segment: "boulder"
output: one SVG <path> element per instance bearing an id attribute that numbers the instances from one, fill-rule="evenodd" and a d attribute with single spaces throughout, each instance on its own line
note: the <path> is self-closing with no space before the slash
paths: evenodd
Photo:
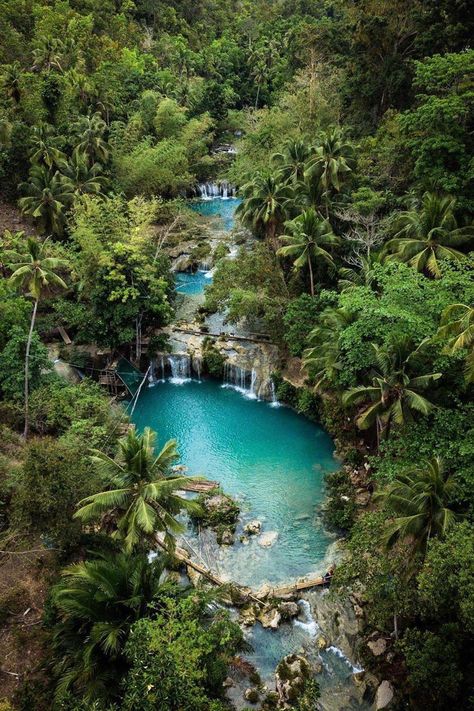
<path id="1" fill-rule="evenodd" d="M 317 646 L 319 650 L 323 650 L 327 648 L 328 647 L 328 643 L 327 639 L 323 636 L 319 636 L 317 640 Z"/>
<path id="2" fill-rule="evenodd" d="M 260 534 L 261 530 L 261 522 L 257 520 L 252 520 L 244 526 L 244 530 L 247 534 L 252 535 L 256 535 Z"/>
<path id="3" fill-rule="evenodd" d="M 257 619 L 258 610 L 256 610 L 254 606 L 250 606 L 240 610 L 240 620 L 244 626 L 252 626 L 256 623 Z"/>
<path id="4" fill-rule="evenodd" d="M 278 707 L 286 709 L 294 708 L 299 696 L 303 693 L 305 686 L 305 682 L 312 672 L 309 664 L 305 657 L 301 655 L 293 654 L 287 656 L 278 664 L 275 675 L 276 688 L 279 698 Z"/>
<path id="5" fill-rule="evenodd" d="M 258 690 L 254 687 L 250 688 L 248 688 L 244 693 L 244 698 L 249 702 L 253 704 L 254 704 L 258 703 L 260 696 Z"/>
<path id="6" fill-rule="evenodd" d="M 387 708 L 391 703 L 393 699 L 394 695 L 394 691 L 392 686 L 390 682 L 386 680 L 382 681 L 377 690 L 375 700 L 375 707 L 376 711 Z"/>
<path id="7" fill-rule="evenodd" d="M 231 677 L 227 677 L 223 682 L 222 686 L 225 688 L 229 688 L 233 686 L 234 686 L 234 681 Z"/>
<path id="8" fill-rule="evenodd" d="M 233 545 L 234 541 L 234 536 L 231 530 L 229 529 L 225 529 L 222 533 L 220 537 L 220 543 L 223 545 Z"/>
<path id="9" fill-rule="evenodd" d="M 191 566 L 187 566 L 187 574 L 191 583 L 194 587 L 199 587 L 200 584 L 203 578 L 202 574 L 198 572 L 193 568 Z"/>
<path id="10" fill-rule="evenodd" d="M 264 628 L 277 629 L 281 621 L 281 615 L 277 608 L 264 609 L 259 615 L 258 619 Z"/>
<path id="11" fill-rule="evenodd" d="M 368 641 L 367 644 L 368 647 L 371 651 L 374 656 L 381 656 L 386 652 L 387 648 L 387 641 L 383 637 L 379 637 L 379 638 Z"/>
<path id="12" fill-rule="evenodd" d="M 258 544 L 263 547 L 271 547 L 277 541 L 279 535 L 277 531 L 270 531 L 264 533 L 260 535 L 258 540 Z"/>
<path id="13" fill-rule="evenodd" d="M 299 613 L 299 608 L 296 602 L 287 601 L 289 602 L 283 602 L 279 604 L 278 609 L 280 613 L 283 620 L 287 620 L 296 617 Z"/>

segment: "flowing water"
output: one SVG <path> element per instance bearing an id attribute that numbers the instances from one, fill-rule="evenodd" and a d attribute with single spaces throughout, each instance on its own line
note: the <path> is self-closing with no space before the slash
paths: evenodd
<path id="1" fill-rule="evenodd" d="M 263 583 L 285 582 L 314 572 L 323 573 L 334 559 L 336 541 L 322 526 L 319 509 L 324 497 L 324 474 L 337 468 L 332 440 L 322 429 L 286 407 L 279 407 L 273 392 L 273 402 L 263 402 L 256 399 L 254 373 L 231 366 L 226 367 L 223 383 L 200 379 L 200 365 L 184 354 L 175 354 L 153 363 L 150 387 L 142 389 L 132 419 L 140 430 L 149 425 L 158 432 L 160 445 L 170 438 L 178 439 L 182 465 L 187 465 L 189 474 L 199 474 L 216 481 L 240 502 L 241 512 L 234 546 L 218 546 L 213 531 L 198 532 L 189 524 L 183 544 L 223 578 L 256 587 Z M 273 689 L 275 668 L 284 655 L 302 651 L 312 663 L 322 663 L 324 669 L 317 677 L 322 692 L 320 707 L 328 711 L 369 708 L 358 697 L 350 677 L 357 669 L 335 646 L 318 653 L 316 642 L 319 629 L 311 614 L 310 604 L 302 598 L 298 618 L 273 630 L 255 624 L 244 632 L 254 651 L 245 655 L 257 668 L 268 687 Z M 216 188 L 205 185 L 200 191 L 204 199 L 190 202 L 190 207 L 207 216 L 220 217 L 223 230 L 231 230 L 234 223 L 234 211 L 239 201 L 221 189 L 220 196 L 216 196 Z M 212 273 L 203 268 L 194 274 L 177 274 L 177 291 L 191 298 L 202 293 L 205 285 L 212 279 Z M 261 521 L 263 534 L 272 532 L 274 541 L 270 547 L 264 547 L 259 536 L 244 536 L 244 523 L 254 519 Z M 246 704 L 242 697 L 249 680 L 229 689 L 229 696 L 241 710 Z"/>

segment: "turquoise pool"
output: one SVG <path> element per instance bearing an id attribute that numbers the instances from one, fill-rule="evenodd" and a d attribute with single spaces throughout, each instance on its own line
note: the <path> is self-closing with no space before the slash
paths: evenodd
<path id="1" fill-rule="evenodd" d="M 243 523 L 254 518 L 262 521 L 262 532 L 275 532 L 278 536 L 271 547 L 262 547 L 259 537 L 251 537 L 245 545 L 239 541 L 240 528 L 233 546 L 216 546 L 212 536 L 207 532 L 199 539 L 191 527 L 187 535 L 193 546 L 204 549 L 211 562 L 226 578 L 255 587 L 264 582 L 278 582 L 300 577 L 312 571 L 324 571 L 328 564 L 328 549 L 333 539 L 323 527 L 318 510 L 324 495 L 324 473 L 337 468 L 332 440 L 322 429 L 286 407 L 276 408 L 265 402 L 248 399 L 232 389 L 223 388 L 217 381 L 189 381 L 179 386 L 166 381 L 143 390 L 134 412 L 133 419 L 139 429 L 149 426 L 157 431 L 161 443 L 170 438 L 178 439 L 182 463 L 188 467 L 190 474 L 199 474 L 219 482 L 223 489 L 239 500 L 243 513 Z"/>

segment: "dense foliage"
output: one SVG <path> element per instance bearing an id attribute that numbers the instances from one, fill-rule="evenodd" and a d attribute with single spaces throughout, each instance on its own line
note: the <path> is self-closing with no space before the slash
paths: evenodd
<path id="1" fill-rule="evenodd" d="M 202 313 L 221 311 L 231 324 L 242 322 L 278 343 L 285 366 L 291 357 L 307 380 L 299 390 L 275 373 L 278 396 L 309 417 L 320 419 L 337 439 L 346 467 L 330 478 L 326 516 L 336 527 L 348 530 L 348 559 L 336 572 L 335 587 L 356 592 L 363 605 L 367 636 L 376 633 L 390 641 L 381 669 L 367 651 L 367 666 L 395 681 L 400 702 L 413 708 L 468 708 L 473 681 L 474 465 L 473 423 L 474 349 L 474 51 L 471 46 L 474 25 L 467 1 L 409 0 L 242 0 L 157 1 L 2 0 L 0 16 L 0 193 L 6 216 L 0 247 L 0 481 L 0 525 L 6 548 L 11 540 L 48 547 L 69 563 L 52 589 L 46 622 L 51 633 L 46 643 L 56 693 L 47 682 L 33 699 L 38 709 L 51 707 L 54 692 L 63 709 L 223 709 L 222 686 L 230 660 L 242 647 L 241 631 L 220 612 L 208 617 L 208 601 L 164 580 L 163 560 L 149 567 L 142 554 L 158 531 L 172 550 L 178 512 L 191 506 L 177 494 L 176 444 L 169 441 L 156 459 L 152 432 L 119 438 L 124 423 L 94 383 L 67 384 L 53 372 L 51 342 L 63 328 L 76 345 L 67 352 L 89 375 L 89 343 L 111 355 L 120 349 L 139 362 L 148 341 L 150 353 L 166 340 L 157 332 L 173 318 L 174 283 L 165 243 L 171 233 L 196 239 L 192 253 L 203 259 L 210 251 L 182 204 L 202 180 L 225 179 L 240 187 L 241 249 L 232 260 L 223 244 L 213 254 L 219 258 Z M 222 374 L 222 356 L 207 343 L 205 358 L 211 374 Z M 214 149 L 222 143 L 236 143 L 235 159 Z M 32 700 L 24 686 L 23 707 Z"/>

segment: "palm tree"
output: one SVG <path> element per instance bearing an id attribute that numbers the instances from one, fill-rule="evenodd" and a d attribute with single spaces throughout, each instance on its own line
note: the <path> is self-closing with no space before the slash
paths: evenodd
<path id="1" fill-rule="evenodd" d="M 4 67 L 1 77 L 1 84 L 7 97 L 12 101 L 14 105 L 19 105 L 21 98 L 21 83 L 22 69 L 20 64 L 18 61 Z"/>
<path id="2" fill-rule="evenodd" d="M 272 156 L 272 162 L 279 171 L 284 181 L 290 183 L 295 187 L 303 182 L 307 162 L 311 154 L 311 149 L 303 140 L 291 140 L 286 143 L 282 152 L 276 153 Z"/>
<path id="3" fill-rule="evenodd" d="M 309 208 L 292 221 L 288 221 L 285 226 L 287 231 L 280 239 L 287 244 L 278 250 L 277 254 L 284 256 L 292 256 L 297 257 L 293 263 L 296 271 L 307 265 L 309 270 L 311 295 L 314 296 L 314 281 L 312 259 L 319 259 L 334 267 L 334 263 L 330 253 L 323 247 L 333 247 L 340 241 L 333 233 L 329 221 L 322 218 L 313 208 Z"/>
<path id="4" fill-rule="evenodd" d="M 371 253 L 368 258 L 361 254 L 355 255 L 350 262 L 353 266 L 340 268 L 339 271 L 341 278 L 338 282 L 338 286 L 341 292 L 346 291 L 357 286 L 362 286 L 373 287 L 376 281 L 377 272 L 375 266 L 380 263 L 378 256 L 373 256 Z"/>
<path id="5" fill-rule="evenodd" d="M 408 540 L 412 541 L 414 550 L 424 552 L 430 539 L 435 536 L 443 536 L 458 518 L 450 506 L 456 486 L 455 477 L 446 472 L 441 461 L 437 456 L 431 459 L 423 461 L 422 465 L 405 474 L 398 474 L 385 490 L 375 496 L 397 515 L 387 526 L 387 532 L 384 538 L 385 547 L 390 548 L 398 541 Z"/>
<path id="6" fill-rule="evenodd" d="M 57 147 L 58 139 L 55 135 L 54 127 L 46 123 L 42 123 L 34 127 L 30 141 L 31 145 L 30 159 L 33 164 L 44 166 L 51 171 L 55 165 L 59 165 L 66 157 L 64 153 Z"/>
<path id="7" fill-rule="evenodd" d="M 114 696 L 125 668 L 123 653 L 132 623 L 160 608 L 160 598 L 183 594 L 186 590 L 166 581 L 165 561 L 160 558 L 150 563 L 145 553 L 129 555 L 123 553 L 103 555 L 98 560 L 89 560 L 71 565 L 62 572 L 62 580 L 52 589 L 52 600 L 58 619 L 53 631 L 53 643 L 57 660 L 55 671 L 58 678 L 57 693 L 58 701 L 70 690 L 90 698 Z"/>
<path id="8" fill-rule="evenodd" d="M 316 182 L 321 185 L 325 197 L 326 217 L 329 217 L 329 202 L 331 193 L 340 191 L 345 176 L 351 171 L 350 162 L 353 155 L 353 147 L 346 141 L 340 128 L 333 128 L 322 136 L 321 144 L 315 148 L 313 156 L 309 159 L 305 174 L 306 179 L 310 182 Z"/>
<path id="9" fill-rule="evenodd" d="M 372 344 L 378 366 L 375 370 L 369 386 L 362 385 L 349 389 L 343 396 L 343 403 L 346 407 L 361 403 L 366 403 L 356 419 L 357 426 L 362 430 L 366 430 L 376 425 L 378 446 L 382 434 L 388 439 L 392 424 L 402 426 L 412 419 L 415 412 L 427 415 L 434 407 L 430 401 L 420 394 L 441 377 L 442 373 L 430 373 L 413 377 L 409 372 L 425 345 L 425 340 L 414 350 L 408 339 L 401 339 L 388 349 Z"/>
<path id="10" fill-rule="evenodd" d="M 462 349 L 466 349 L 468 353 L 466 359 L 466 379 L 468 383 L 474 382 L 474 307 L 459 303 L 451 305 L 444 310 L 441 317 L 441 324 L 436 336 L 447 340 L 446 353 L 452 354 Z"/>
<path id="11" fill-rule="evenodd" d="M 63 55 L 65 50 L 65 46 L 62 41 L 56 38 L 41 38 L 38 47 L 33 50 L 33 62 L 32 71 L 39 71 L 43 70 L 48 71 L 55 69 L 61 72 L 63 71 Z"/>
<path id="12" fill-rule="evenodd" d="M 94 163 L 89 168 L 89 161 L 85 155 L 75 149 L 72 156 L 68 161 L 64 161 L 60 166 L 62 183 L 72 192 L 77 196 L 86 194 L 99 195 L 106 179 L 101 175 L 102 167 L 99 163 Z"/>
<path id="13" fill-rule="evenodd" d="M 73 196 L 70 187 L 62 182 L 59 172 L 52 174 L 44 167 L 39 165 L 31 167 L 29 182 L 22 183 L 19 188 L 28 194 L 17 202 L 25 214 L 30 215 L 39 221 L 43 232 L 61 235 L 64 227 L 64 209 L 72 202 Z"/>
<path id="14" fill-rule="evenodd" d="M 269 176 L 259 173 L 249 182 L 242 187 L 243 200 L 236 212 L 241 218 L 243 223 L 248 225 L 257 230 L 263 230 L 267 239 L 274 249 L 277 250 L 277 235 L 287 215 L 287 210 L 292 194 L 291 188 L 282 182 L 275 176 Z"/>
<path id="15" fill-rule="evenodd" d="M 443 258 L 459 260 L 465 255 L 454 247 L 469 243 L 474 235 L 474 227 L 471 225 L 463 227 L 458 226 L 454 213 L 456 202 L 454 198 L 443 197 L 427 192 L 423 196 L 421 210 L 415 209 L 401 213 L 397 221 L 398 230 L 394 238 L 387 243 L 384 252 L 388 253 L 387 260 L 394 260 L 408 263 L 418 271 L 436 278 L 441 278 L 441 270 L 438 260 Z"/>
<path id="16" fill-rule="evenodd" d="M 91 165 L 97 161 L 104 163 L 108 160 L 109 152 L 108 145 L 104 138 L 104 134 L 107 127 L 100 114 L 96 112 L 92 116 L 82 117 L 76 124 L 76 129 L 79 133 L 79 141 L 76 147 L 76 150 L 87 155 Z"/>
<path id="17" fill-rule="evenodd" d="M 303 356 L 303 365 L 315 381 L 314 389 L 318 392 L 328 385 L 334 387 L 334 383 L 345 367 L 341 357 L 341 336 L 344 331 L 356 318 L 354 313 L 345 308 L 327 308 L 320 315 L 318 324 L 310 333 L 308 339 L 311 347 L 305 350 Z"/>
<path id="18" fill-rule="evenodd" d="M 25 361 L 24 406 L 24 415 L 25 419 L 23 437 L 27 439 L 29 431 L 29 359 L 32 339 L 39 301 L 44 292 L 51 287 L 56 286 L 66 289 L 65 281 L 54 271 L 59 268 L 67 268 L 68 264 L 66 260 L 47 256 L 48 240 L 41 242 L 30 236 L 27 241 L 25 254 L 12 251 L 6 252 L 9 260 L 9 267 L 13 272 L 10 277 L 10 281 L 17 287 L 23 287 L 33 299 L 33 306 L 29 332 L 26 346 Z M 24 236 L 23 233 L 18 233 L 20 237 Z"/>
<path id="19" fill-rule="evenodd" d="M 183 510 L 191 513 L 197 509 L 197 504 L 181 497 L 176 492 L 189 483 L 190 478 L 176 475 L 171 468 L 179 457 L 175 440 L 169 440 L 156 456 L 155 451 L 156 434 L 150 428 L 146 428 L 141 436 L 133 429 L 119 441 L 119 452 L 115 460 L 96 449 L 92 458 L 105 482 L 106 489 L 79 502 L 75 516 L 85 523 L 100 519 L 103 526 L 112 531 L 112 536 L 122 541 L 126 551 L 130 551 L 140 543 L 155 545 L 157 532 L 164 532 L 164 544 L 171 551 L 174 547 L 174 534 L 182 533 L 183 527 L 174 517 Z"/>

